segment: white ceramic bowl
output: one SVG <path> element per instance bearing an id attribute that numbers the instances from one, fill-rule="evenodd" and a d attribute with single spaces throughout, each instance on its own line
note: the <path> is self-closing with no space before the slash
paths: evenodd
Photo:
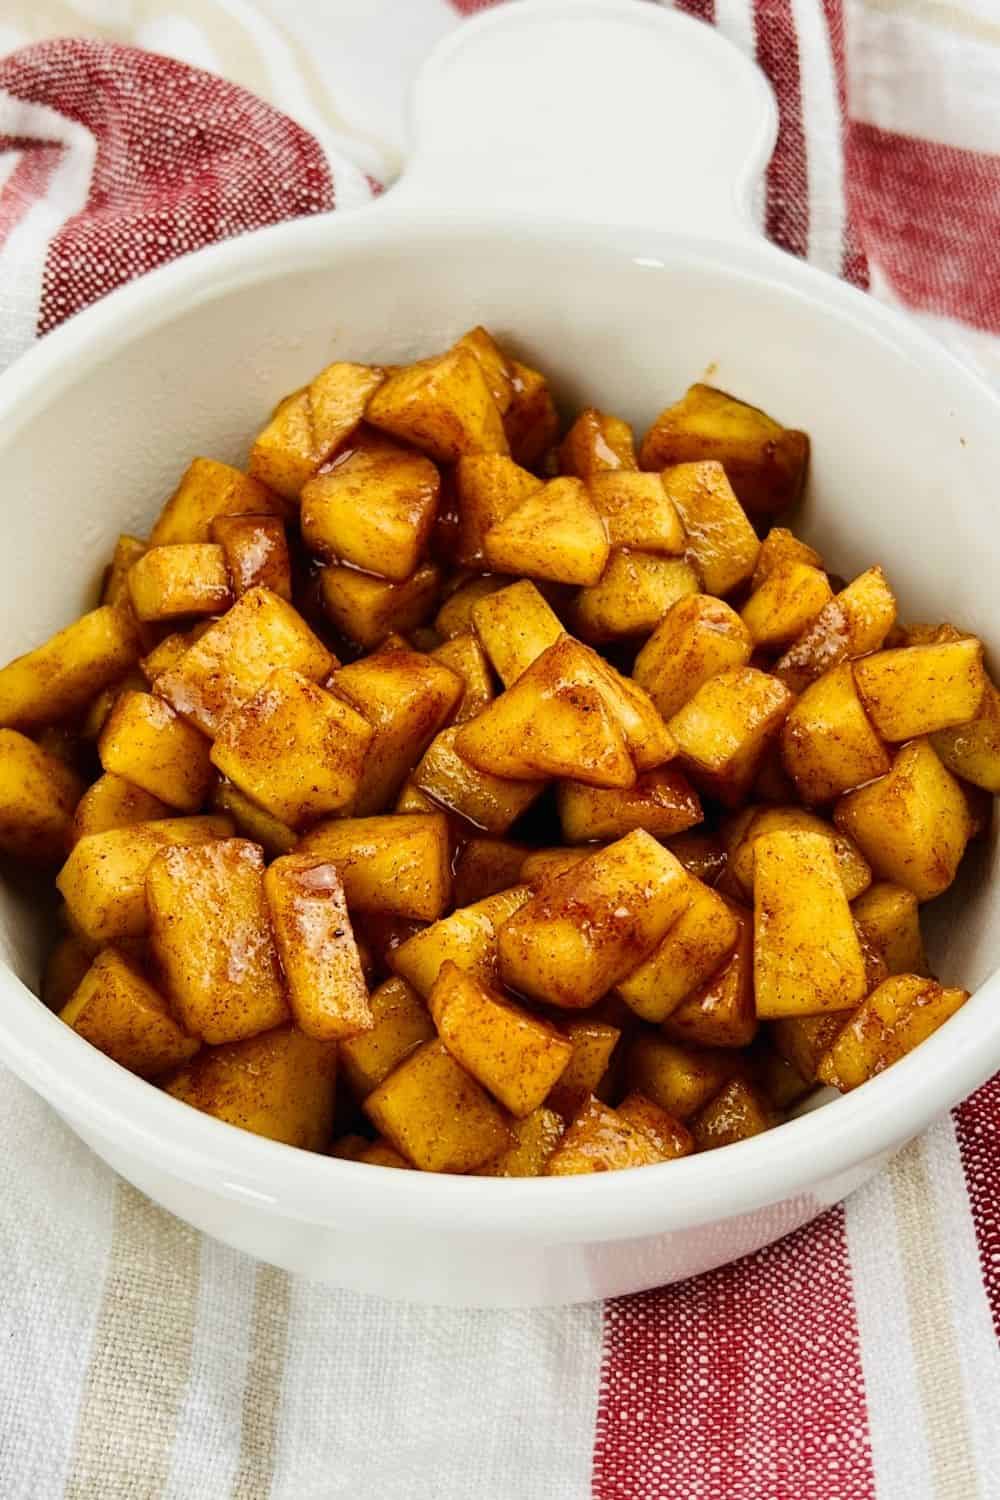
<path id="1" fill-rule="evenodd" d="M 51 335 L 0 380 L 0 463 L 5 495 L 0 659 L 30 647 L 89 604 L 98 571 L 120 530 L 143 531 L 192 453 L 241 461 L 254 428 L 275 398 L 333 358 L 398 361 L 437 350 L 479 320 L 549 373 L 567 405 L 589 399 L 643 426 L 702 372 L 813 435 L 814 461 L 803 531 L 845 576 L 882 561 L 913 620 L 957 617 L 1000 652 L 994 597 L 998 562 L 994 497 L 1000 465 L 1000 403 L 943 350 L 890 311 L 770 248 L 753 232 L 745 206 L 774 140 L 774 105 L 757 72 L 706 26 L 633 0 L 526 0 L 462 27 L 432 58 L 417 90 L 417 150 L 404 182 L 369 210 L 271 228 L 180 261 L 117 293 Z M 189 1109 L 115 1066 L 64 1026 L 34 998 L 42 938 L 31 905 L 5 892 L 0 907 L 0 1055 L 116 1170 L 182 1218 L 256 1257 L 352 1288 L 413 1300 L 496 1306 L 558 1303 L 623 1293 L 688 1276 L 753 1250 L 804 1222 L 869 1178 L 896 1148 L 985 1079 L 1000 1062 L 1000 992 L 990 973 L 1000 947 L 991 851 L 980 845 L 970 877 L 936 921 L 931 948 L 942 973 L 979 991 L 946 1028 L 877 1080 L 764 1136 L 704 1157 L 591 1179 L 505 1181 L 394 1173 L 305 1153 L 243 1133 Z"/>

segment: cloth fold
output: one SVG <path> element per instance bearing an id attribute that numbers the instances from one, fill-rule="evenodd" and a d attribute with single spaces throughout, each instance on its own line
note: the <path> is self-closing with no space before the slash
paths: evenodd
<path id="1" fill-rule="evenodd" d="M 695 1281 L 606 1305 L 510 1314 L 399 1307 L 295 1279 L 202 1238 L 113 1176 L 12 1076 L 0 1070 L 0 1500 L 220 1500 L 367 1500 L 804 1500 L 989 1500 L 1000 1493 L 1000 1086 L 997 1079 L 900 1155 L 875 1183 L 778 1245 Z M 405 153 L 403 98 L 421 56 L 484 0 L 300 0 L 7 0 L 0 28 L 0 366 L 88 302 L 167 259 L 265 223 L 364 203 L 396 174 Z M 910 311 L 989 378 L 1000 382 L 1000 26 L 990 0 L 678 0 L 762 63 L 778 95 L 782 128 L 761 201 L 761 227 L 784 248 Z"/>

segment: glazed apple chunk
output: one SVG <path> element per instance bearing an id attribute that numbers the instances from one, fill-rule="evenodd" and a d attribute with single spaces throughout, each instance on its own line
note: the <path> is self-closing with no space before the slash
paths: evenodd
<path id="1" fill-rule="evenodd" d="M 540 358 L 518 359 L 480 325 L 408 364 L 336 359 L 262 413 L 244 465 L 193 458 L 145 533 L 113 537 L 98 601 L 75 621 L 0 670 L 0 851 L 14 881 L 22 866 L 53 871 L 60 927 L 38 986 L 44 1003 L 85 1043 L 191 1108 L 287 1145 L 333 1156 L 343 1172 L 379 1167 L 503 1178 L 583 1175 L 664 1164 L 770 1131 L 817 1088 L 861 1088 L 948 1023 L 968 997 L 954 979 L 929 975 L 922 911 L 960 879 L 967 849 L 986 834 L 1000 779 L 1000 694 L 978 638 L 950 621 L 901 626 L 888 556 L 845 579 L 782 515 L 806 483 L 810 440 L 795 423 L 703 383 L 672 393 L 646 433 L 613 407 L 560 411 Z"/>

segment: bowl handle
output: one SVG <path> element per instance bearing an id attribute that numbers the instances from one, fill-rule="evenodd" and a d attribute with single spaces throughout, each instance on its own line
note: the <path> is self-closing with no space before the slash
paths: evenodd
<path id="1" fill-rule="evenodd" d="M 751 215 L 751 197 L 775 144 L 777 115 L 772 93 L 761 72 L 713 28 L 676 11 L 638 0 L 517 0 L 462 24 L 433 51 L 418 77 L 413 98 L 414 151 L 405 174 L 385 202 L 407 211 L 423 209 L 443 217 L 540 218 L 667 229 L 727 240 L 758 237 Z"/>

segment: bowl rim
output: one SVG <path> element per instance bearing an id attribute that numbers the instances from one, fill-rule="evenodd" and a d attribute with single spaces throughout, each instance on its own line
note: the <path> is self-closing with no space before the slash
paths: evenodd
<path id="1" fill-rule="evenodd" d="M 755 1139 L 648 1169 L 575 1179 L 501 1179 L 414 1173 L 391 1173 L 391 1194 L 379 1169 L 272 1142 L 202 1114 L 118 1066 L 58 1020 L 5 964 L 0 964 L 0 1058 L 76 1126 L 184 1181 L 292 1219 L 344 1229 L 407 1224 L 412 1230 L 505 1236 L 526 1241 L 609 1241 L 715 1222 L 804 1192 L 903 1144 L 989 1077 L 1000 1062 L 1000 972 L 990 976 L 961 1010 L 916 1050 L 860 1088 Z M 172 262 L 112 294 L 59 327 L 0 376 L 0 446 L 15 438 L 20 426 L 100 363 L 195 305 L 276 276 L 330 268 L 332 256 L 398 248 L 398 232 L 405 226 L 407 250 L 460 235 L 496 242 L 497 225 L 478 217 L 396 214 L 391 194 L 362 210 L 272 226 Z M 680 263 L 769 286 L 856 327 L 864 336 L 887 344 L 898 357 L 947 383 L 948 404 L 969 403 L 1000 432 L 1000 399 L 986 381 L 904 316 L 764 243 L 726 243 L 636 226 L 573 225 L 540 219 L 518 230 L 519 247 L 610 255 L 656 271 Z"/>

